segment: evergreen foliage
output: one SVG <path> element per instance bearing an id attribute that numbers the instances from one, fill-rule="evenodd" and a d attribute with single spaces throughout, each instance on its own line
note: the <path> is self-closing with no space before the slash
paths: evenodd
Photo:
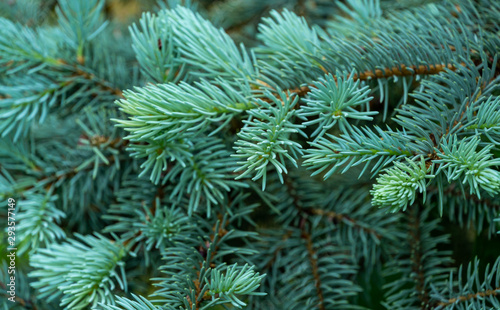
<path id="1" fill-rule="evenodd" d="M 500 2 L 493 0 L 384 1 L 380 0 L 313 1 L 309 0 L 141 1 L 147 11 L 125 26 L 112 16 L 117 1 L 93 0 L 21 0 L 0 2 L 0 168 L 1 232 L 0 307 L 4 309 L 203 310 L 232 309 L 500 309 L 500 244 L 498 239 L 500 216 Z M 15 301 L 9 300 L 11 276 L 15 276 Z M 10 255 L 15 247 L 15 274 L 9 273 Z M 6 208 L 15 199 L 14 217 Z M 15 237 L 14 246 L 7 243 L 8 237 Z"/>

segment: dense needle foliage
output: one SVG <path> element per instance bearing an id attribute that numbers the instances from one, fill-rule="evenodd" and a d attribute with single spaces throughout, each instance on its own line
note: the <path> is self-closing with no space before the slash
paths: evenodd
<path id="1" fill-rule="evenodd" d="M 133 21 L 116 18 L 117 6 L 140 8 L 131 1 L 79 0 L 21 0 L 0 2 L 0 238 L 0 309 L 83 309 L 122 310 L 311 309 L 500 309 L 500 243 L 497 235 L 500 206 L 500 2 L 493 0 L 392 1 L 378 0 L 322 1 L 318 0 L 141 1 L 147 11 Z M 9 264 L 12 245 L 16 247 L 15 300 L 11 301 Z M 15 231 L 6 207 L 15 200 Z M 15 237 L 15 244 L 7 244 L 8 236 Z"/>

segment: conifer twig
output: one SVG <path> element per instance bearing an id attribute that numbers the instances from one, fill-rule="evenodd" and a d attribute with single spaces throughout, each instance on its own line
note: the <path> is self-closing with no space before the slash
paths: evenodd
<path id="1" fill-rule="evenodd" d="M 100 88 L 111 93 L 117 97 L 124 98 L 123 94 L 121 89 L 113 87 L 111 83 L 102 79 L 98 78 L 93 74 L 89 72 L 82 69 L 82 67 L 75 64 L 71 64 L 62 59 L 51 59 L 51 63 L 56 64 L 54 65 L 60 66 L 69 70 L 75 74 L 72 76 L 78 76 L 83 78 L 87 80 L 95 82 Z"/>
<path id="2" fill-rule="evenodd" d="M 307 214 L 302 206 L 302 204 L 298 195 L 294 193 L 293 186 L 290 181 L 288 175 L 284 179 L 285 184 L 289 192 L 292 197 L 294 206 L 301 214 L 300 228 L 301 232 L 301 238 L 306 241 L 306 246 L 308 254 L 308 257 L 312 271 L 315 284 L 316 291 L 319 301 L 318 305 L 320 310 L 325 310 L 324 303 L 324 299 L 323 292 L 321 286 L 321 280 L 318 271 L 317 253 L 314 249 L 312 239 L 310 234 L 307 230 L 305 224 L 307 220 Z"/>
<path id="3" fill-rule="evenodd" d="M 294 204 L 297 210 L 303 214 L 325 216 L 331 219 L 335 220 L 339 222 L 347 221 L 355 228 L 373 234 L 376 238 L 380 240 L 382 236 L 374 230 L 368 227 L 363 226 L 357 220 L 352 218 L 348 215 L 332 211 L 328 211 L 320 208 L 306 208 L 302 207 L 299 195 L 293 194 L 294 190 L 293 185 L 290 180 L 288 176 L 284 176 L 284 182 L 288 190 L 294 201 Z"/>
<path id="4" fill-rule="evenodd" d="M 411 249 L 410 256 L 412 273 L 415 274 L 415 287 L 418 297 L 421 301 L 424 309 L 430 304 L 430 300 L 428 292 L 425 287 L 425 276 L 423 272 L 423 261 L 422 263 L 423 254 L 421 251 L 421 239 L 420 224 L 419 205 L 415 204 L 410 210 L 409 217 L 410 228 L 409 233 L 409 241 Z"/>

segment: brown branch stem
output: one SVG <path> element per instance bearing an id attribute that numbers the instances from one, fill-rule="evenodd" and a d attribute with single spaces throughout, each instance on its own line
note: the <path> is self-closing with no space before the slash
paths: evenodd
<path id="1" fill-rule="evenodd" d="M 477 195 L 468 193 L 469 192 L 463 192 L 458 188 L 457 188 L 455 184 L 451 184 L 447 189 L 443 191 L 443 194 L 448 194 L 454 196 L 464 196 L 466 200 L 469 200 L 479 204 L 484 204 L 489 207 L 491 208 L 498 209 L 500 210 L 500 204 L 497 203 L 487 198 L 479 198 Z M 439 188 L 435 187 L 430 187 L 426 190 L 430 191 L 437 192 Z"/>
<path id="2" fill-rule="evenodd" d="M 313 246 L 311 235 L 304 229 L 302 229 L 302 237 L 306 242 L 306 246 L 309 260 L 311 265 L 313 277 L 315 280 L 315 284 L 316 292 L 319 298 L 319 302 L 318 306 L 320 310 L 325 310 L 324 299 L 323 292 L 321 286 L 321 281 L 318 270 L 317 254 Z"/>
<path id="3" fill-rule="evenodd" d="M 209 266 L 212 267 L 212 260 L 217 252 L 218 246 L 217 244 L 212 252 L 211 250 L 210 256 L 206 257 L 207 253 L 206 252 L 215 241 L 216 237 L 221 238 L 229 232 L 226 229 L 228 222 L 227 220 L 223 220 L 221 216 L 219 217 L 221 224 L 216 232 L 217 224 L 215 224 L 212 228 L 213 233 L 210 235 L 209 240 L 205 241 L 205 244 L 200 244 L 199 251 L 205 259 Z M 193 281 L 196 289 L 194 306 L 196 310 L 200 309 L 200 302 L 203 301 L 209 300 L 213 297 L 206 292 L 201 299 L 199 298 L 202 289 L 200 275 L 200 270 L 202 269 L 205 262 L 200 262 L 200 267 L 197 271 L 198 280 Z M 191 308 L 193 304 L 188 295 L 187 297 Z"/>
<path id="4" fill-rule="evenodd" d="M 445 307 L 456 303 L 457 301 L 460 302 L 466 301 L 471 299 L 482 298 L 489 296 L 495 296 L 500 294 L 500 287 L 494 289 L 483 291 L 485 292 L 479 292 L 474 294 L 470 294 L 449 299 L 448 301 L 438 303 L 438 307 L 439 306 Z"/>
<path id="5" fill-rule="evenodd" d="M 327 211 L 322 209 L 312 208 L 305 211 L 315 215 L 325 216 L 329 218 L 331 220 L 335 220 L 339 222 L 346 221 L 351 223 L 352 227 L 354 227 L 358 229 L 374 235 L 379 240 L 383 237 L 373 229 L 363 226 L 356 220 L 348 216 L 348 215 L 337 213 L 333 211 Z"/>

